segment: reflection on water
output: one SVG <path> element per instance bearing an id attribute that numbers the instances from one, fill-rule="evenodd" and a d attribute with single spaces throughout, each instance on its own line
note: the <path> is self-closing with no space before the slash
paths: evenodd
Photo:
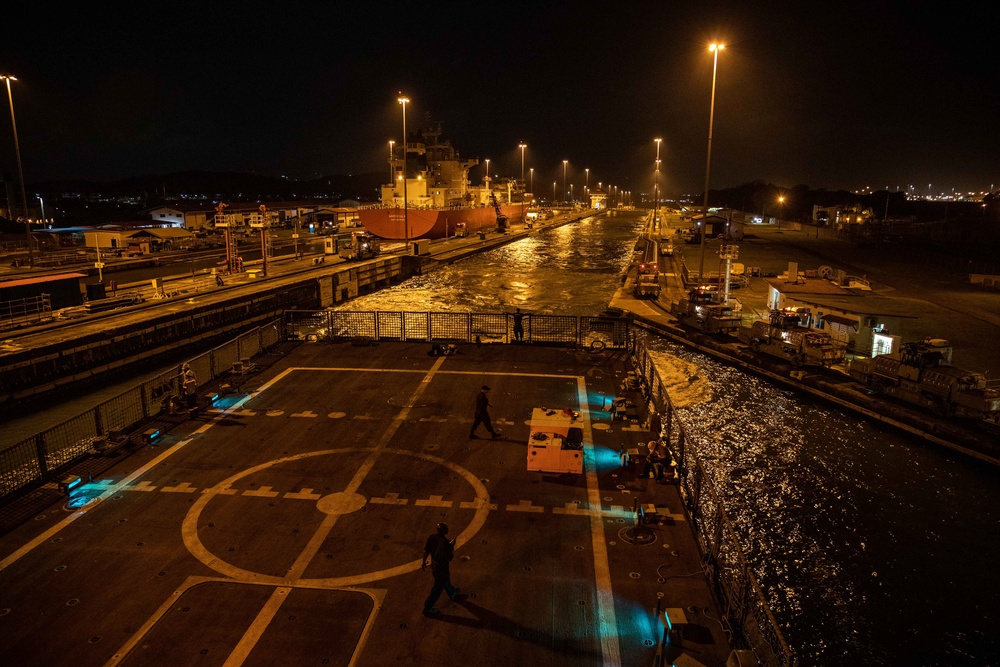
<path id="1" fill-rule="evenodd" d="M 723 498 L 728 514 L 746 546 L 748 559 L 802 665 L 988 665 L 1000 655 L 1000 639 L 990 631 L 1000 620 L 1000 606 L 995 595 L 1000 582 L 995 566 L 1000 550 L 1000 524 L 996 509 L 1000 499 L 997 471 L 871 424 L 665 341 L 653 339 L 654 360 L 667 379 L 681 418 Z M 696 368 L 696 378 L 685 388 L 684 367 Z"/>
<path id="2" fill-rule="evenodd" d="M 565 315 L 597 315 L 606 308 L 631 260 L 633 244 L 642 226 L 642 214 L 622 213 L 590 218 L 528 237 L 407 281 L 403 284 L 359 297 L 338 306 L 339 310 L 504 312 L 519 307 L 528 312 Z"/>

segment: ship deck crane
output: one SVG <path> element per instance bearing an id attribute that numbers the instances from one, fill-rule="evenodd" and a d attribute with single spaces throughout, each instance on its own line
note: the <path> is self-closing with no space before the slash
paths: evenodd
<path id="1" fill-rule="evenodd" d="M 497 228 L 498 232 L 503 233 L 506 231 L 509 218 L 503 213 L 495 194 L 491 193 L 490 196 L 490 200 L 496 213 Z"/>

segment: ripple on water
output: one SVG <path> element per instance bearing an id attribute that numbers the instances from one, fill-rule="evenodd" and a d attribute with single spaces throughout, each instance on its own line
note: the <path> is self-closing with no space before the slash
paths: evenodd
<path id="1" fill-rule="evenodd" d="M 688 435 L 688 450 L 696 448 L 743 546 L 747 560 L 801 664 L 836 665 L 849 661 L 867 664 L 899 664 L 901 636 L 942 657 L 919 664 L 984 664 L 982 656 L 998 648 L 998 641 L 983 634 L 943 631 L 940 621 L 968 608 L 961 622 L 977 627 L 1000 620 L 1000 605 L 980 598 L 984 577 L 997 586 L 996 568 L 986 564 L 999 555 L 1000 537 L 986 547 L 967 526 L 972 516 L 997 539 L 1000 534 L 996 513 L 983 508 L 1000 501 L 995 471 L 986 472 L 920 443 L 784 389 L 667 342 L 651 338 L 652 357 Z M 960 553 L 974 554 L 980 570 L 954 569 Z M 972 573 L 955 587 L 977 602 L 971 606 L 952 586 L 963 571 Z M 699 390 L 693 395 L 685 393 L 685 379 L 698 377 Z M 963 651 L 981 658 L 952 663 Z"/>

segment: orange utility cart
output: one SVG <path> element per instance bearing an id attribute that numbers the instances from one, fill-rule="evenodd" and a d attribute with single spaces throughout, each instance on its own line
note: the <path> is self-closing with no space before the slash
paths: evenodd
<path id="1" fill-rule="evenodd" d="M 533 408 L 527 452 L 527 470 L 532 471 L 564 473 L 583 473 L 583 449 L 581 421 L 578 415 L 570 411 Z"/>

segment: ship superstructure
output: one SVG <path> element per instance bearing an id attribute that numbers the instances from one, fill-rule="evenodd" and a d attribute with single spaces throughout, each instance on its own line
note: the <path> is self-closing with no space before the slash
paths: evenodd
<path id="1" fill-rule="evenodd" d="M 359 210 L 360 223 L 375 235 L 389 239 L 437 238 L 456 234 L 460 228 L 468 234 L 498 227 L 498 215 L 493 204 L 493 197 L 500 204 L 501 215 L 509 219 L 520 218 L 521 204 L 510 205 L 524 197 L 523 184 L 513 178 L 494 179 L 486 175 L 481 186 L 473 186 L 469 179 L 469 170 L 481 162 L 477 159 L 464 159 L 448 139 L 441 139 L 441 123 L 425 117 L 423 127 L 409 134 L 403 146 L 393 148 L 389 159 L 393 181 L 381 187 L 381 205 Z"/>

